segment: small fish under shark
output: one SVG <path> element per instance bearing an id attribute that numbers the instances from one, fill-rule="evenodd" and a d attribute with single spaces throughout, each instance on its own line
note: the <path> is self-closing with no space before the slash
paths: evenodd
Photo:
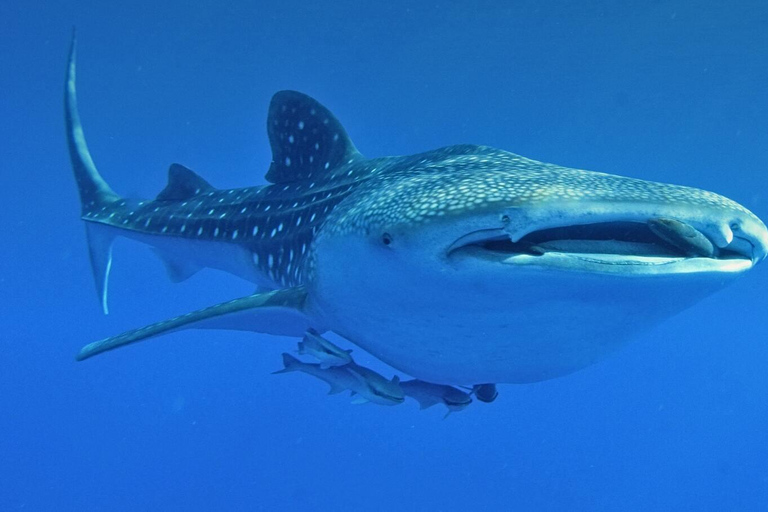
<path id="1" fill-rule="evenodd" d="M 302 341 L 298 343 L 298 351 L 300 355 L 308 355 L 312 356 L 319 361 L 320 368 L 324 369 L 336 366 L 343 366 L 352 363 L 351 350 L 344 350 L 322 337 L 315 331 L 311 329 L 306 332 Z"/>
<path id="2" fill-rule="evenodd" d="M 330 385 L 329 395 L 348 390 L 357 395 L 354 403 L 366 403 L 371 402 L 383 405 L 397 405 L 402 402 L 404 396 L 409 396 L 418 402 L 422 410 L 441 403 L 449 410 L 446 416 L 464 409 L 472 403 L 472 395 L 452 386 L 429 383 L 417 379 L 401 382 L 397 376 L 389 380 L 378 373 L 354 362 L 349 351 L 344 350 L 315 332 L 311 331 L 306 334 L 304 341 L 298 343 L 300 355 L 310 355 L 322 363 L 306 363 L 286 353 L 283 354 L 283 369 L 272 373 L 279 374 L 296 371 L 302 372 L 324 381 Z M 480 385 L 471 391 L 482 401 L 489 402 L 496 398 L 495 385 Z M 306 350 L 307 343 L 315 349 Z M 493 395 L 489 400 L 488 388 Z"/>
<path id="3" fill-rule="evenodd" d="M 388 380 L 373 370 L 351 363 L 345 366 L 334 366 L 323 368 L 320 364 L 303 362 L 287 353 L 283 353 L 283 360 L 284 368 L 273 373 L 278 374 L 296 371 L 302 372 L 324 381 L 330 385 L 329 395 L 348 390 L 357 395 L 353 403 L 365 403 L 370 402 L 381 405 L 398 405 L 404 402 L 404 394 L 399 385 L 399 379 L 396 375 L 392 380 Z"/>
<path id="4" fill-rule="evenodd" d="M 184 280 L 201 268 L 219 269 L 254 283 L 255 293 L 87 344 L 76 356 L 80 360 L 142 340 L 188 328 L 229 329 L 301 338 L 307 333 L 336 333 L 404 374 L 429 384 L 475 387 L 476 398 L 495 399 L 495 383 L 527 383 L 556 378 L 593 365 L 662 322 L 751 271 L 768 253 L 768 231 L 762 221 L 742 205 L 715 193 L 693 188 L 559 166 L 486 146 L 456 145 L 408 156 L 367 158 L 360 153 L 334 115 L 313 98 L 295 91 L 280 91 L 273 96 L 267 114 L 267 132 L 272 152 L 265 185 L 220 190 L 182 164 L 170 165 L 167 186 L 153 199 L 132 202 L 113 191 L 97 170 L 88 148 L 78 112 L 75 83 L 75 44 L 73 40 L 67 67 L 64 104 L 67 141 L 85 225 L 92 270 L 103 312 L 108 312 L 107 293 L 114 238 L 122 236 L 151 246 L 165 263 L 172 281 Z M 327 363 L 323 373 L 348 368 Z"/>
<path id="5" fill-rule="evenodd" d="M 400 385 L 405 395 L 411 397 L 419 403 L 421 409 L 426 409 L 441 403 L 449 410 L 445 417 L 454 412 L 462 411 L 472 403 L 472 398 L 470 394 L 463 391 L 452 386 L 429 383 L 416 379 L 400 382 Z"/>
<path id="6" fill-rule="evenodd" d="M 489 384 L 477 384 L 473 386 L 471 392 L 478 400 L 482 402 L 489 403 L 495 401 L 498 396 L 497 388 L 495 384 Z"/>

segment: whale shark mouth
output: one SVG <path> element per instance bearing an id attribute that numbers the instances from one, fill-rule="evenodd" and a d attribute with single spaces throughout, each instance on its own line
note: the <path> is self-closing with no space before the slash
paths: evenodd
<path id="1" fill-rule="evenodd" d="M 709 238 L 688 224 L 668 219 L 653 219 L 646 222 L 620 221 L 561 226 L 530 231 L 515 242 L 504 229 L 493 229 L 476 231 L 462 237 L 452 244 L 447 253 L 449 258 L 473 257 L 509 263 L 548 265 L 564 268 L 570 266 L 583 270 L 596 269 L 603 265 L 621 266 L 632 265 L 641 266 L 668 265 L 690 260 L 699 260 L 699 269 L 709 271 L 751 268 L 753 261 L 752 243 L 729 244 L 725 247 L 719 247 Z M 693 270 L 689 265 L 688 272 Z"/>

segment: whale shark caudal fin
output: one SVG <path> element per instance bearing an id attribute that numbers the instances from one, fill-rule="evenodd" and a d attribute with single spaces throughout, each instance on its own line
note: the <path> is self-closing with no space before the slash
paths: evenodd
<path id="1" fill-rule="evenodd" d="M 92 212 L 122 200 L 103 179 L 96 168 L 87 147 L 77 107 L 75 79 L 76 39 L 73 33 L 66 75 L 64 97 L 65 120 L 67 141 L 74 174 L 78 188 L 81 204 L 81 213 L 84 219 Z M 114 236 L 109 230 L 101 226 L 86 224 L 87 235 L 91 265 L 97 290 L 104 313 L 108 314 L 107 297 L 108 278 L 111 265 L 111 249 Z"/>
<path id="2" fill-rule="evenodd" d="M 87 147 L 77 107 L 76 90 L 76 71 L 75 67 L 76 55 L 76 40 L 73 34 L 66 74 L 64 100 L 66 132 L 70 156 L 75 177 L 78 186 L 83 214 L 87 213 L 108 204 L 113 203 L 121 199 L 102 178 L 97 170 Z"/>
<path id="3" fill-rule="evenodd" d="M 328 174 L 339 165 L 365 159 L 355 147 L 341 124 L 328 109 L 312 98 L 299 92 L 286 90 L 276 93 L 271 100 L 267 122 L 267 129 L 273 157 L 266 179 L 272 183 L 285 183 L 295 181 L 316 179 Z"/>
<path id="4" fill-rule="evenodd" d="M 113 230 L 100 224 L 86 223 L 86 237 L 93 276 L 102 309 L 105 315 L 109 313 L 108 304 L 108 287 L 109 275 L 112 263 L 112 247 L 115 237 Z"/>
<path id="5" fill-rule="evenodd" d="M 99 173 L 94 163 L 87 146 L 77 107 L 76 88 L 76 39 L 73 33 L 66 75 L 64 97 L 65 123 L 69 152 L 81 202 L 81 215 L 85 221 L 93 220 L 94 214 L 108 207 L 118 209 L 126 203 L 122 198 L 112 190 Z M 113 227 L 97 222 L 86 222 L 86 232 L 92 271 L 103 313 L 108 314 L 108 285 L 112 259 L 112 245 L 116 235 Z M 156 199 L 160 201 L 183 201 L 198 195 L 216 190 L 212 185 L 189 169 L 179 164 L 172 164 L 168 172 L 168 184 L 158 195 Z M 173 282 L 179 282 L 193 275 L 200 268 L 187 262 L 172 258 L 168 255 L 159 253 Z"/>
<path id="6" fill-rule="evenodd" d="M 159 335 L 189 328 L 203 328 L 239 330 L 298 337 L 311 327 L 309 320 L 302 310 L 307 294 L 303 287 L 295 287 L 254 294 L 222 303 L 136 329 L 86 345 L 81 349 L 76 358 L 80 361 L 104 352 Z"/>

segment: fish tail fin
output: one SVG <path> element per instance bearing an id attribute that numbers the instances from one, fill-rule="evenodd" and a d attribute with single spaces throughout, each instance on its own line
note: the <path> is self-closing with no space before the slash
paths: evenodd
<path id="1" fill-rule="evenodd" d="M 109 276 L 112 264 L 112 250 L 115 234 L 107 227 L 100 224 L 87 222 L 86 225 L 86 235 L 92 272 L 102 310 L 105 315 L 109 313 L 108 300 L 108 290 Z"/>
<path id="2" fill-rule="evenodd" d="M 277 371 L 271 373 L 275 374 L 279 374 L 286 373 L 294 371 L 298 371 L 302 361 L 287 353 L 282 353 L 283 364 L 284 368 Z"/>
<path id="3" fill-rule="evenodd" d="M 85 139 L 77 107 L 76 88 L 76 38 L 73 32 L 66 74 L 64 101 L 66 133 L 71 161 L 81 200 L 82 212 L 84 216 L 98 208 L 122 199 L 109 186 L 100 175 L 90 155 Z"/>
<path id="4" fill-rule="evenodd" d="M 330 387 L 328 393 L 328 395 L 332 395 L 340 393 L 346 390 L 347 388 L 342 385 L 337 383 L 333 383 L 329 382 Z"/>
<path id="5" fill-rule="evenodd" d="M 102 178 L 95 166 L 86 144 L 77 106 L 75 79 L 76 75 L 75 63 L 76 59 L 76 38 L 74 30 L 67 67 L 64 96 L 65 121 L 67 141 L 74 175 L 78 188 L 81 204 L 81 214 L 85 221 L 93 213 L 121 199 Z M 111 265 L 111 249 L 114 236 L 104 226 L 88 223 L 87 235 L 91 265 L 97 290 L 104 313 L 108 314 L 107 297 L 107 289 L 109 272 Z"/>

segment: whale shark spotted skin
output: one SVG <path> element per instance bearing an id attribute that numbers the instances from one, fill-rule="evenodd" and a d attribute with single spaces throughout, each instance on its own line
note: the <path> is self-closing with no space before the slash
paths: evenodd
<path id="1" fill-rule="evenodd" d="M 410 156 L 366 158 L 356 148 L 333 113 L 309 96 L 289 90 L 276 93 L 268 109 L 267 128 L 272 154 L 266 186 L 221 190 L 180 164 L 170 166 L 168 185 L 155 199 L 128 201 L 114 192 L 99 174 L 88 150 L 77 110 L 75 88 L 75 46 L 73 42 L 67 70 L 65 101 L 67 137 L 89 243 L 90 256 L 99 296 L 106 313 L 112 239 L 121 235 L 151 245 L 165 262 L 171 279 L 179 282 L 205 266 L 225 271 L 255 283 L 258 292 L 92 343 L 80 350 L 78 360 L 153 336 L 188 328 L 238 329 L 301 338 L 307 330 L 337 333 L 397 369 L 425 382 L 454 385 L 533 382 L 561 376 L 591 365 L 669 317 L 717 291 L 758 264 L 768 252 L 768 233 L 763 222 L 738 203 L 712 192 L 547 164 L 487 146 L 457 145 Z"/>

